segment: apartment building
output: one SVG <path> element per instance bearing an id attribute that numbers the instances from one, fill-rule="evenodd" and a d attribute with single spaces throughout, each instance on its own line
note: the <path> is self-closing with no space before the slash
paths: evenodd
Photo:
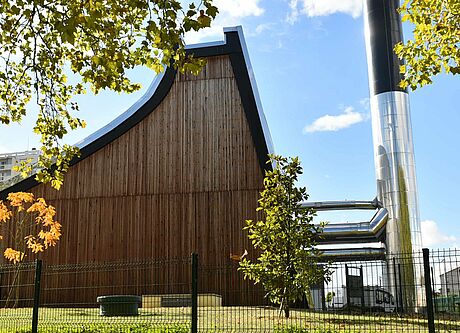
<path id="1" fill-rule="evenodd" d="M 24 161 L 30 160 L 32 164 L 37 163 L 40 151 L 35 149 L 31 149 L 33 150 L 28 151 L 9 153 L 0 154 L 0 184 L 7 182 L 10 179 L 19 173 L 15 171 L 13 169 L 14 166 L 19 164 Z"/>

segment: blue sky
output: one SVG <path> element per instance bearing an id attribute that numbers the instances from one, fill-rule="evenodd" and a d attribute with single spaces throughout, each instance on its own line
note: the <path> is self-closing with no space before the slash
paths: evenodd
<path id="1" fill-rule="evenodd" d="M 304 169 L 300 185 L 307 186 L 312 200 L 372 200 L 376 194 L 370 114 L 368 107 L 368 86 L 363 24 L 361 13 L 361 0 L 215 0 L 221 12 L 212 28 L 186 36 L 187 43 L 221 40 L 223 26 L 242 25 L 265 113 L 274 143 L 276 153 L 289 156 L 300 156 Z M 432 247 L 448 247 L 460 244 L 460 229 L 457 225 L 460 176 L 458 169 L 457 145 L 460 140 L 460 133 L 457 129 L 460 117 L 456 101 L 460 93 L 459 78 L 440 75 L 434 84 L 410 94 L 418 183 L 420 214 L 425 245 Z M 104 125 L 124 111 L 141 96 L 153 78 L 153 72 L 140 68 L 131 72 L 131 77 L 144 85 L 141 91 L 128 95 L 105 92 L 95 96 L 89 94 L 79 98 L 80 116 L 88 121 L 88 127 L 70 135 L 65 141 L 75 143 Z M 32 134 L 32 117 L 20 124 L 0 128 L 0 152 L 20 151 L 39 146 L 37 137 Z M 328 217 L 333 221 L 352 221 L 359 216 L 341 213 Z M 405 26 L 406 39 L 410 34 L 410 26 Z M 34 106 L 29 109 L 33 116 Z"/>

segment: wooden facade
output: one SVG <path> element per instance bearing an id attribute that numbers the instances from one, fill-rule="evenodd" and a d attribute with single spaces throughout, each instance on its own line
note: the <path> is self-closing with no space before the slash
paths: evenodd
<path id="1" fill-rule="evenodd" d="M 46 264 L 70 264 L 130 260 L 183 258 L 197 251 L 202 265 L 221 266 L 230 264 L 229 254 L 241 252 L 252 247 L 243 229 L 246 219 L 255 219 L 258 196 L 263 184 L 264 166 L 270 149 L 257 105 L 257 94 L 251 80 L 241 32 L 237 30 L 226 32 L 226 42 L 192 49 L 188 52 L 207 58 L 206 66 L 198 76 L 177 73 L 172 69 L 168 69 L 150 99 L 116 127 L 82 147 L 82 157 L 72 165 L 65 177 L 64 186 L 58 191 L 29 179 L 0 193 L 3 198 L 10 191 L 25 190 L 45 199 L 57 209 L 58 219 L 63 225 L 62 237 L 57 246 L 45 252 L 43 258 Z M 166 277 L 179 282 L 187 281 L 189 269 L 175 269 L 178 276 Z M 88 273 L 82 280 L 89 284 L 102 283 L 96 273 Z M 75 282 L 58 276 L 45 284 L 70 285 Z M 80 295 L 81 301 L 94 300 L 95 294 Z M 147 277 L 137 273 L 136 283 L 143 284 Z M 242 298 L 233 296 L 227 303 L 241 302 Z M 72 295 L 59 295 L 59 299 L 76 297 L 74 291 Z M 112 275 L 106 283 L 119 284 Z M 139 293 L 156 292 L 138 290 Z"/>

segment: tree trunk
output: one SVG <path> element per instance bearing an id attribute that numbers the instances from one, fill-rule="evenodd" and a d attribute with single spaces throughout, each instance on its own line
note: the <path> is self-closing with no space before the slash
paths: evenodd
<path id="1" fill-rule="evenodd" d="M 289 318 L 290 314 L 290 310 L 289 305 L 287 302 L 284 308 L 284 310 L 285 318 Z"/>

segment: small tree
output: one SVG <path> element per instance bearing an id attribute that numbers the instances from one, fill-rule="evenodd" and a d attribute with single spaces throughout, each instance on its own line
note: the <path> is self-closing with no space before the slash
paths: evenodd
<path id="1" fill-rule="evenodd" d="M 47 204 L 43 198 L 35 199 L 33 193 L 17 192 L 9 194 L 5 202 L 0 200 L 0 241 L 6 241 L 3 254 L 6 259 L 14 264 L 22 262 L 29 252 L 37 254 L 47 249 L 52 246 L 55 246 L 61 235 L 61 224 L 55 220 L 56 211 L 54 207 Z M 20 267 L 17 266 L 16 272 L 8 292 L 6 307 L 12 298 L 13 292 L 16 289 L 16 299 L 13 306 L 15 306 L 19 297 L 17 287 L 20 281 Z M 2 235 L 6 235 L 4 240 Z"/>
<path id="2" fill-rule="evenodd" d="M 260 221 L 247 220 L 245 229 L 249 231 L 249 236 L 255 249 L 259 249 L 260 254 L 256 262 L 251 261 L 245 258 L 240 263 L 239 270 L 243 272 L 245 278 L 248 278 L 262 284 L 267 293 L 266 295 L 270 301 L 280 305 L 280 312 L 284 310 L 285 318 L 289 317 L 290 304 L 304 296 L 308 292 L 309 288 L 324 279 L 328 281 L 330 273 L 327 266 L 318 264 L 321 253 L 315 246 L 317 234 L 322 231 L 323 225 L 314 225 L 312 221 L 315 214 L 312 209 L 301 207 L 300 202 L 309 199 L 305 187 L 296 187 L 298 175 L 302 174 L 302 169 L 298 158 L 286 158 L 275 155 L 270 155 L 270 162 L 273 166 L 273 170 L 266 172 L 264 183 L 265 189 L 261 192 L 257 211 L 264 212 L 264 219 Z"/>

